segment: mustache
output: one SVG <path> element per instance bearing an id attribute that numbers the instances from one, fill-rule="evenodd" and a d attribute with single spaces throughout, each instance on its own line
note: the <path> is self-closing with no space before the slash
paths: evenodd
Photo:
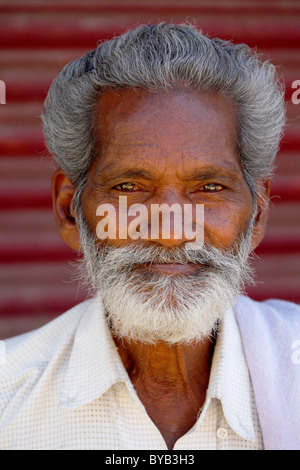
<path id="1" fill-rule="evenodd" d="M 206 268 L 229 269 L 237 263 L 241 265 L 246 264 L 249 257 L 254 256 L 251 246 L 251 238 L 254 222 L 254 212 L 245 232 L 240 234 L 230 248 L 221 246 L 218 248 L 205 242 L 199 250 L 193 250 L 186 244 L 171 248 L 154 243 L 134 242 L 122 246 L 118 245 L 114 246 L 110 245 L 105 241 L 99 244 L 95 235 L 90 232 L 81 207 L 78 213 L 78 222 L 82 247 L 81 252 L 84 256 L 86 250 L 93 254 L 91 262 L 96 263 L 105 264 L 109 262 L 125 269 L 145 264 L 186 264 L 191 263 Z"/>
<path id="2" fill-rule="evenodd" d="M 198 250 L 192 250 L 184 244 L 171 247 L 148 241 L 136 241 L 124 244 L 111 245 L 105 241 L 100 242 L 88 229 L 82 215 L 79 226 L 82 256 L 78 260 L 77 278 L 82 286 L 93 295 L 100 295 L 104 305 L 109 326 L 116 336 L 146 343 L 155 343 L 158 339 L 172 343 L 188 343 L 210 336 L 215 327 L 216 323 L 233 303 L 237 294 L 243 292 L 246 284 L 253 283 L 253 276 L 248 260 L 251 249 L 251 234 L 249 230 L 237 238 L 230 248 L 205 244 Z M 175 276 L 158 274 L 142 266 L 150 263 L 198 264 L 199 268 L 187 274 Z"/>
<path id="3" fill-rule="evenodd" d="M 125 269 L 129 269 L 146 264 L 185 264 L 192 263 L 205 268 L 228 269 L 232 266 L 232 263 L 246 259 L 249 254 L 249 250 L 248 243 L 237 243 L 230 249 L 224 249 L 222 250 L 211 245 L 205 245 L 199 250 L 194 250 L 186 249 L 184 246 L 180 247 L 171 248 L 160 246 L 140 244 L 131 244 L 121 247 L 114 247 L 107 245 L 97 246 L 96 255 L 99 262 L 103 261 L 108 262 L 115 266 L 119 266 Z"/>

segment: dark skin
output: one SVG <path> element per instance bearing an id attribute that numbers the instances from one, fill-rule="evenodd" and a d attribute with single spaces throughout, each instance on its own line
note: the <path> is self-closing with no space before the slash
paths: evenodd
<path id="1" fill-rule="evenodd" d="M 150 210 L 150 204 L 204 204 L 205 222 L 204 228 L 205 242 L 221 249 L 230 248 L 247 227 L 252 213 L 252 195 L 244 178 L 236 146 L 237 134 L 237 112 L 231 99 L 214 92 L 200 92 L 187 88 L 178 88 L 168 92 L 150 93 L 144 90 L 110 90 L 102 94 L 96 107 L 95 129 L 101 143 L 98 156 L 91 166 L 82 198 L 83 210 L 90 230 L 95 233 L 99 219 L 96 215 L 97 205 L 104 203 L 112 203 L 118 212 L 119 195 L 127 195 L 128 204 L 143 203 Z M 145 344 L 114 338 L 121 358 L 140 399 L 165 440 L 168 449 L 172 449 L 176 441 L 195 424 L 200 409 L 204 403 L 209 379 L 214 342 L 208 339 L 187 346 L 178 344 L 173 346 L 161 341 L 154 345 Z M 76 222 L 72 217 L 71 202 L 75 189 L 60 168 L 53 177 L 54 211 L 61 235 L 68 245 L 77 251 L 81 248 Z M 252 248 L 255 249 L 263 238 L 267 213 L 262 199 L 258 199 L 256 210 L 256 222 L 252 237 Z M 163 275 L 184 275 L 192 270 L 191 266 L 154 265 L 151 269 Z M 184 244 L 187 240 L 174 238 L 171 233 L 170 239 L 146 240 L 136 240 L 135 243 L 154 243 L 170 248 Z M 107 242 L 115 246 L 122 246 L 133 241 L 115 239 Z M 269 194 L 269 182 L 262 184 L 265 195 Z"/>

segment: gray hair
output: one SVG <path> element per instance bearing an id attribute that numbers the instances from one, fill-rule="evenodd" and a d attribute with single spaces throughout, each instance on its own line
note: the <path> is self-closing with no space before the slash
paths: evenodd
<path id="1" fill-rule="evenodd" d="M 97 48 L 84 56 L 67 64 L 53 82 L 46 98 L 42 118 L 47 147 L 59 165 L 77 189 L 77 203 L 79 203 L 81 190 L 84 186 L 89 168 L 97 152 L 96 137 L 93 130 L 93 111 L 101 90 L 108 88 L 142 88 L 151 90 L 166 89 L 180 85 L 190 86 L 198 90 L 212 89 L 216 91 L 225 93 L 234 98 L 239 114 L 239 125 L 238 148 L 245 179 L 254 197 L 260 192 L 258 182 L 268 179 L 272 175 L 274 161 L 279 145 L 285 120 L 284 89 L 282 82 L 277 78 L 274 65 L 266 61 L 262 62 L 257 54 L 244 44 L 236 44 L 216 38 L 209 38 L 189 24 L 176 25 L 163 23 L 152 25 L 144 25 L 131 30 L 120 36 L 99 44 Z"/>

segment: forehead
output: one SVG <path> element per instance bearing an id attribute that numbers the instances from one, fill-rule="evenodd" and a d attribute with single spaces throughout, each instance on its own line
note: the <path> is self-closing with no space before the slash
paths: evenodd
<path id="1" fill-rule="evenodd" d="M 197 163 L 199 159 L 207 159 L 209 164 L 217 160 L 224 163 L 240 166 L 237 149 L 238 118 L 235 104 L 231 98 L 213 91 L 198 91 L 191 88 L 177 88 L 166 91 L 152 91 L 137 89 L 107 90 L 102 93 L 96 105 L 94 125 L 99 144 L 99 150 L 98 159 L 101 166 L 127 164 L 129 160 L 137 160 L 143 165 L 149 166 L 153 165 L 153 159 L 176 161 L 179 155 L 187 161 Z"/>

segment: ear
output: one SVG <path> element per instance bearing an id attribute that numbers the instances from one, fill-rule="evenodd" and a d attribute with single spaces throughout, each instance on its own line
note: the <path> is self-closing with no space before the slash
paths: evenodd
<path id="1" fill-rule="evenodd" d="M 63 240 L 74 250 L 79 251 L 80 249 L 80 239 L 74 215 L 71 208 L 72 199 L 76 188 L 72 185 L 70 181 L 60 168 L 55 171 L 52 181 L 53 210 L 60 234 Z"/>
<path id="2" fill-rule="evenodd" d="M 256 205 L 254 226 L 253 228 L 251 245 L 253 250 L 255 250 L 261 242 L 264 236 L 267 224 L 269 209 L 270 184 L 270 180 L 262 182 L 259 186 L 260 190 Z"/>

